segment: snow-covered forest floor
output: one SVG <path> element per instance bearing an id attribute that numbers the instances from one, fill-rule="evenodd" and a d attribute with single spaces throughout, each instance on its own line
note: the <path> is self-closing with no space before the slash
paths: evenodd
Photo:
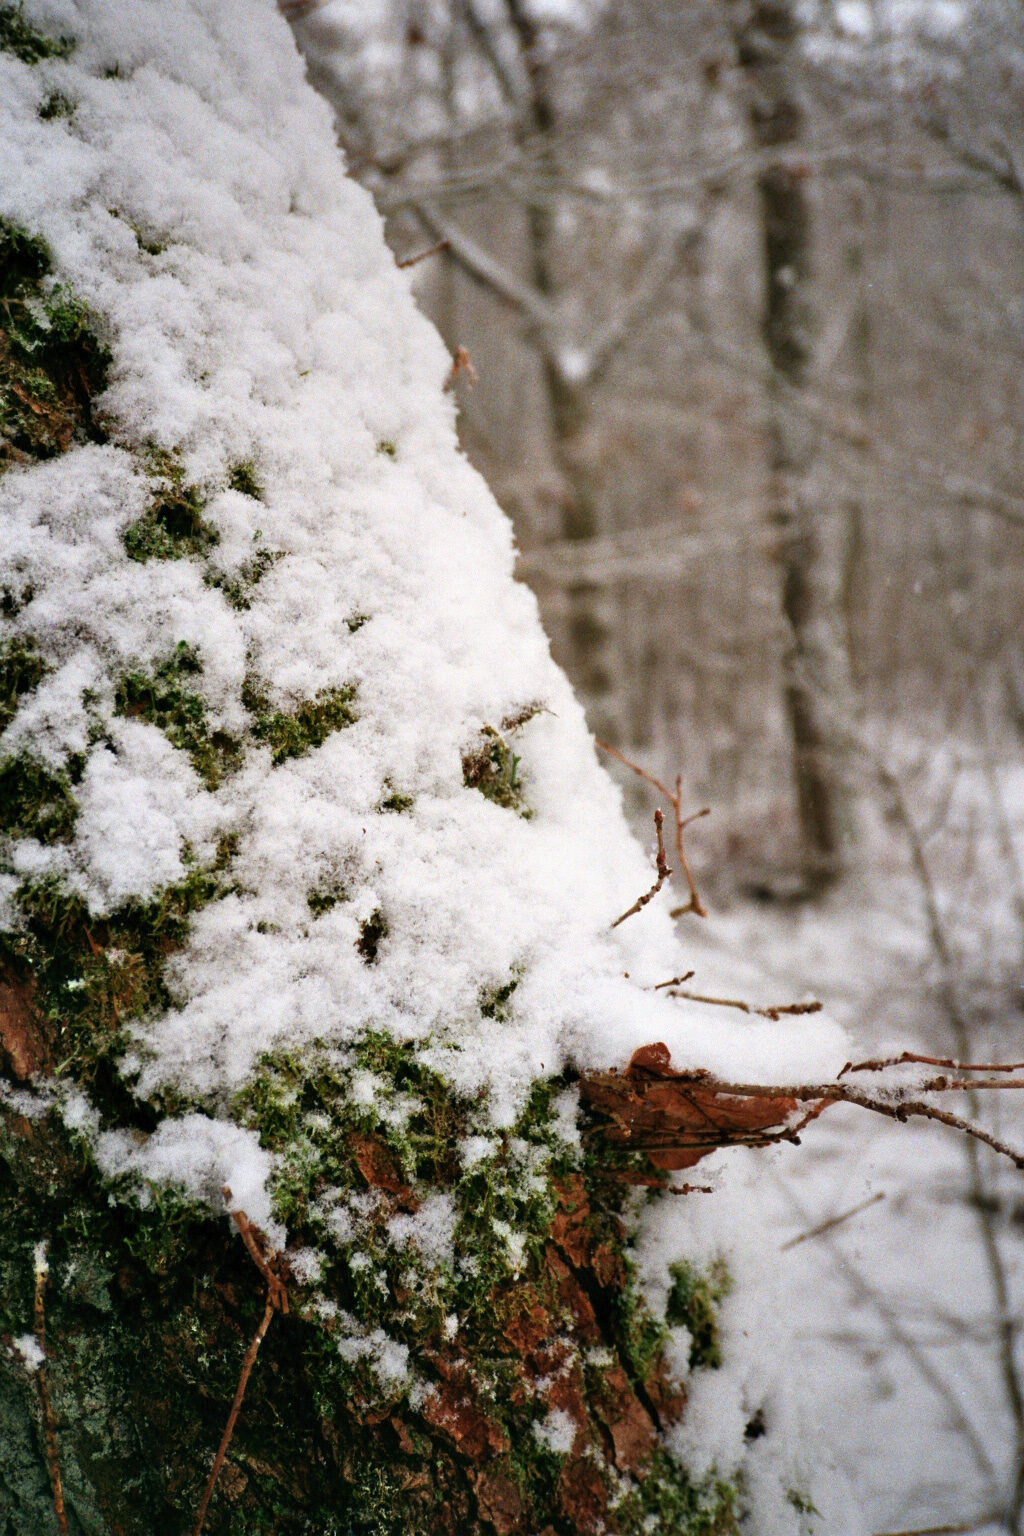
<path id="1" fill-rule="evenodd" d="M 777 1229 L 784 1294 L 793 1296 L 799 1318 L 792 1360 L 810 1421 L 850 1481 L 869 1532 L 944 1530 L 996 1532 L 1007 1507 L 1020 1455 L 1020 1425 L 1012 1399 L 997 1286 L 971 1184 L 969 1149 L 963 1140 L 935 1125 L 896 1125 L 841 1105 L 804 1132 L 802 1147 L 752 1154 L 774 1162 L 769 1223 Z M 962 1050 L 949 1011 L 950 991 L 968 1027 L 971 1057 L 978 1062 L 1019 1060 L 1022 1001 L 1019 867 L 1024 851 L 1024 768 L 999 765 L 961 741 L 942 745 L 889 736 L 883 758 L 898 774 L 906 823 L 868 808 L 860 875 L 815 907 L 740 904 L 713 914 L 698 936 L 690 929 L 699 986 L 705 943 L 737 973 L 754 966 L 765 979 L 746 996 L 759 1004 L 816 995 L 847 1028 L 855 1057 L 896 1054 L 904 1049 L 957 1058 Z M 1024 1185 L 1017 1169 L 981 1148 L 980 1175 L 1003 1271 L 1011 1326 L 1024 1304 Z M 1013 1146 L 1024 1148 L 1024 1104 L 1010 1093 L 989 1095 L 982 1108 L 985 1123 Z M 926 904 L 932 897 L 951 966 L 937 956 Z M 818 1226 L 853 1210 L 848 1219 L 813 1237 Z"/>

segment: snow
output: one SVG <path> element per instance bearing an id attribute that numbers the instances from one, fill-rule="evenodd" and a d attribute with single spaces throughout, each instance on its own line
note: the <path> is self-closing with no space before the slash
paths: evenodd
<path id="1" fill-rule="evenodd" d="M 12 1339 L 12 1345 L 28 1372 L 34 1375 L 46 1362 L 46 1354 L 32 1334 L 23 1334 Z"/>
<path id="2" fill-rule="evenodd" d="M 32 730 L 50 762 L 89 743 L 81 695 L 89 686 L 108 741 L 89 746 L 75 839 L 63 849 L 15 849 L 17 872 L 63 870 L 97 915 L 182 877 L 185 844 L 202 860 L 219 830 L 239 832 L 235 895 L 202 911 L 171 978 L 183 1006 L 139 1029 L 142 1092 L 169 1081 L 216 1105 L 242 1085 L 261 1052 L 315 1038 L 341 1043 L 372 1024 L 405 1039 L 431 1039 L 448 1075 L 468 1092 L 491 1091 L 498 1123 L 511 1119 L 531 1077 L 566 1064 L 620 1065 L 637 1045 L 663 1038 L 677 1063 L 751 1075 L 834 1070 L 845 1057 L 837 1029 L 741 1023 L 642 990 L 677 970 L 680 958 L 662 897 L 612 935 L 608 925 L 650 882 L 649 866 L 627 833 L 615 792 L 597 765 L 578 707 L 551 661 L 530 594 L 512 580 L 510 527 L 456 446 L 452 405 L 441 389 L 449 364 L 438 337 L 411 305 L 408 281 L 385 257 L 379 221 L 366 194 L 340 177 L 325 106 L 306 88 L 287 30 L 266 6 L 172 2 L 155 12 L 91 0 L 87 15 L 56 0 L 31 14 L 84 39 L 71 59 L 34 72 L 5 56 L 3 133 L 19 146 L 3 182 L 0 212 L 46 235 L 65 280 L 97 311 L 113 354 L 110 388 L 100 405 L 118 446 L 80 448 L 0 484 L 5 566 L 35 591 L 14 625 L 60 664 L 3 745 L 15 746 Z M 154 725 L 113 717 L 111 682 L 126 666 L 154 667 L 183 640 L 198 650 L 211 725 L 242 727 L 241 686 L 248 669 L 285 710 L 328 686 L 355 686 L 358 721 L 306 755 L 272 769 L 267 748 L 250 742 L 243 770 L 209 793 Z M 189 480 L 209 487 L 221 566 L 259 545 L 278 556 L 243 611 L 232 610 L 195 560 L 131 562 L 119 537 L 146 504 L 139 450 L 150 442 L 179 451 Z M 461 757 L 481 731 L 534 699 L 546 707 L 515 738 L 533 818 L 526 822 L 462 786 Z M 507 1024 L 474 1018 L 479 992 L 523 972 Z M 350 899 L 312 923 L 306 897 L 317 873 L 337 877 Z M 263 503 L 223 488 L 229 464 L 252 458 L 265 489 Z M 380 910 L 389 928 L 372 969 L 355 949 L 360 923 Z M 56 86 L 78 105 L 73 118 L 54 127 L 33 112 L 41 94 Z M 387 784 L 414 800 L 407 814 L 376 814 Z M 157 256 L 138 250 L 131 227 L 165 246 Z"/>
<path id="3" fill-rule="evenodd" d="M 625 1064 L 636 1047 L 663 1039 L 675 1063 L 747 1081 L 831 1077 L 849 1056 L 843 1030 L 823 1016 L 766 1022 L 652 990 L 688 967 L 662 894 L 613 933 L 610 923 L 653 883 L 652 856 L 634 841 L 566 681 L 552 663 L 531 594 L 513 579 L 510 525 L 457 447 L 447 354 L 388 256 L 369 195 L 341 176 L 327 108 L 306 85 L 287 27 L 268 2 L 180 0 L 127 8 L 118 0 L 30 0 L 25 14 L 82 40 L 70 59 L 29 68 L 0 55 L 0 134 L 10 149 L 0 190 L 0 215 L 46 236 L 60 276 L 95 312 L 114 361 L 100 411 L 112 438 L 0 480 L 1 576 L 33 594 L 8 631 L 34 639 L 53 669 L 0 740 L 0 754 L 31 746 L 53 767 L 84 753 L 74 837 L 50 848 L 23 838 L 6 851 L 16 877 L 58 874 L 98 918 L 182 879 L 187 863 L 210 864 L 219 835 L 235 834 L 230 893 L 196 913 L 187 942 L 165 969 L 175 1007 L 132 1024 L 130 1063 L 143 1096 L 169 1084 L 203 1109 L 164 1120 L 151 1136 L 98 1128 L 77 1101 L 68 1122 L 92 1137 L 101 1171 L 130 1182 L 144 1203 L 157 1183 L 245 1212 L 280 1247 L 287 1241 L 267 1191 L 275 1161 L 227 1112 L 264 1053 L 315 1045 L 341 1050 L 371 1028 L 417 1043 L 458 1092 L 487 1101 L 494 1127 L 511 1126 L 535 1077 Z M 325 688 L 355 688 L 356 721 L 304 755 L 274 765 L 269 747 L 248 736 L 242 766 L 211 791 L 155 725 L 114 713 L 117 678 L 162 663 L 183 641 L 197 651 L 210 728 L 245 734 L 244 679 L 255 675 L 274 709 L 292 710 Z M 723 1311 L 730 1365 L 690 1383 L 691 1411 L 676 1450 L 696 1467 L 735 1468 L 750 1415 L 775 1390 L 766 1375 L 761 1249 L 756 1244 Z M 231 574 L 261 549 L 276 557 L 241 610 L 205 579 L 202 559 L 132 561 L 122 535 L 147 507 L 146 455 L 154 446 L 176 452 L 221 538 L 207 569 Z M 714 1212 L 687 1200 L 648 1215 L 637 1257 L 652 1289 L 670 1256 L 746 1224 L 752 1197 L 737 1178 Z M 462 755 L 531 702 L 542 707 L 514 735 L 529 820 L 464 786 Z M 389 1222 L 389 1239 L 436 1260 L 451 1248 L 454 1209 L 440 1196 Z M 408 1380 L 408 1351 L 345 1317 L 339 1352 L 393 1386 Z M 260 500 L 226 488 L 231 465 L 251 460 L 262 488 Z M 77 104 L 71 119 L 41 121 L 37 107 L 55 89 Z M 372 964 L 359 949 L 360 927 L 380 913 L 387 924 Z M 502 1019 L 481 1015 L 480 997 L 519 978 Z M 330 886 L 344 897 L 314 916 L 308 895 Z M 352 1229 L 349 1210 L 337 1204 L 328 1218 L 339 1241 Z M 509 1254 L 522 1256 L 523 1235 L 495 1221 Z M 565 1141 L 575 1142 L 573 1094 L 560 1107 Z M 490 1154 L 483 1135 L 463 1145 L 467 1165 Z M 554 1418 L 539 1431 L 559 1450 L 566 1428 Z M 718 991 L 712 955 L 702 957 L 701 984 Z M 379 810 L 389 792 L 412 800 L 400 814 Z M 719 965 L 723 989 L 735 990 L 737 968 Z M 355 1088 L 373 1103 L 369 1074 Z"/>

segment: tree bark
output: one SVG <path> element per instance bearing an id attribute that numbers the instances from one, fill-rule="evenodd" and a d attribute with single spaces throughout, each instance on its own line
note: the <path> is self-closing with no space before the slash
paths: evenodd
<path id="1" fill-rule="evenodd" d="M 808 416 L 793 407 L 810 380 L 814 357 L 813 238 L 807 166 L 796 155 L 804 135 L 804 114 L 793 73 L 800 30 L 792 0 L 729 0 L 739 64 L 745 76 L 752 140 L 758 156 L 757 187 L 761 210 L 765 295 L 762 333 L 770 368 L 768 391 L 769 483 L 767 517 L 773 530 L 781 573 L 780 602 L 789 638 L 784 660 L 783 695 L 790 737 L 803 889 L 817 895 L 841 877 L 847 865 L 854 830 L 848 737 L 851 715 L 849 663 L 841 635 L 844 534 L 842 512 L 822 505 L 823 487 L 815 483 L 816 437 Z"/>

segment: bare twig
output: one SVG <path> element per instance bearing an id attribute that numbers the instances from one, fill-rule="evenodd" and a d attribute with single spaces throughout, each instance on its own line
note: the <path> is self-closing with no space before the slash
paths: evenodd
<path id="1" fill-rule="evenodd" d="M 59 1452 L 56 1422 L 47 1386 L 45 1350 L 45 1310 L 44 1293 L 49 1271 L 44 1243 L 38 1243 L 35 1250 L 34 1329 L 35 1340 L 43 1357 L 34 1373 L 43 1417 L 47 1465 L 49 1473 L 55 1514 L 60 1535 L 67 1536 L 69 1530 L 65 1506 L 59 1464 Z"/>
<path id="2" fill-rule="evenodd" d="M 288 1313 L 288 1296 L 279 1268 L 282 1256 L 273 1253 L 260 1229 L 251 1223 L 243 1211 L 232 1209 L 231 1214 L 248 1252 L 267 1284 L 267 1296 L 263 1316 L 244 1356 L 235 1395 L 193 1527 L 192 1536 L 200 1536 L 214 1488 L 228 1451 L 247 1386 L 260 1346 L 276 1310 Z M 223 1192 L 226 1201 L 231 1202 L 231 1191 L 226 1185 Z"/>
<path id="3" fill-rule="evenodd" d="M 736 1009 L 748 1015 L 760 1016 L 776 1021 L 783 1016 L 797 1016 L 815 1014 L 822 1010 L 822 1004 L 815 1000 L 792 1004 L 757 1007 L 742 1000 L 723 998 L 679 990 L 672 993 L 672 995 L 703 1003 Z"/>
<path id="4" fill-rule="evenodd" d="M 449 240 L 441 239 L 429 247 L 405 258 L 397 262 L 398 268 L 403 270 L 414 266 L 426 259 L 449 248 Z"/>
<path id="5" fill-rule="evenodd" d="M 880 1191 L 866 1200 L 840 1214 L 828 1219 L 790 1239 L 780 1247 L 780 1252 L 784 1252 L 804 1242 L 827 1233 L 885 1199 L 885 1193 Z"/>
<path id="6" fill-rule="evenodd" d="M 659 891 L 671 872 L 666 859 L 663 836 L 663 812 L 659 809 L 654 812 L 657 841 L 657 854 L 656 863 L 657 879 L 651 889 L 637 899 L 632 906 L 623 913 L 610 925 L 613 929 L 647 905 Z"/>
<path id="7" fill-rule="evenodd" d="M 737 1084 L 708 1079 L 709 1083 L 720 1093 L 740 1096 L 773 1098 L 786 1097 L 802 1102 L 824 1103 L 848 1102 L 901 1122 L 913 1117 L 928 1118 L 947 1125 L 1007 1157 L 1020 1169 L 1024 1169 L 1024 1155 L 976 1124 L 939 1107 L 890 1090 L 887 1097 L 881 1098 L 838 1082 L 814 1085 L 801 1084 L 793 1085 Z M 1006 1083 L 959 1083 L 945 1079 L 935 1079 L 929 1084 L 917 1087 L 910 1091 L 969 1091 L 978 1087 L 1010 1086 Z"/>
<path id="8" fill-rule="evenodd" d="M 710 807 L 704 807 L 683 818 L 681 809 L 682 777 L 677 775 L 674 792 L 652 775 L 610 745 L 598 739 L 596 745 L 655 788 L 666 797 L 673 808 L 675 819 L 675 838 L 677 855 L 682 872 L 687 883 L 689 899 L 685 905 L 671 910 L 673 918 L 691 912 L 698 916 L 706 918 L 707 912 L 701 901 L 685 852 L 683 834 L 686 827 L 696 820 L 710 814 Z"/>
<path id="9" fill-rule="evenodd" d="M 655 985 L 651 990 L 659 990 L 679 985 L 690 979 L 696 974 L 692 969 L 681 975 Z"/>
<path id="10" fill-rule="evenodd" d="M 881 1071 L 893 1066 L 912 1063 L 944 1067 L 957 1072 L 1007 1072 L 1024 1071 L 1024 1062 L 1008 1063 L 969 1063 L 950 1058 L 937 1057 L 905 1051 L 898 1056 L 865 1060 L 857 1063 L 847 1063 L 838 1075 L 842 1076 L 849 1072 Z"/>
<path id="11" fill-rule="evenodd" d="M 450 392 L 460 372 L 464 372 L 468 383 L 471 388 L 475 385 L 477 378 L 477 372 L 472 362 L 468 351 L 465 347 L 460 345 L 456 349 L 453 359 L 452 365 L 443 387 L 443 392 Z"/>

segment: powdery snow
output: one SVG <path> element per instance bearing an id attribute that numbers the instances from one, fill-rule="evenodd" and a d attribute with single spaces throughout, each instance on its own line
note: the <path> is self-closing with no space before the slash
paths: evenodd
<path id="1" fill-rule="evenodd" d="M 279 1243 L 267 1188 L 273 1161 L 226 1113 L 262 1053 L 320 1042 L 338 1050 L 371 1028 L 418 1042 L 457 1090 L 488 1097 L 495 1126 L 511 1124 L 533 1079 L 564 1069 L 623 1066 L 636 1046 L 664 1039 L 675 1062 L 749 1081 L 830 1077 L 848 1056 L 841 1030 L 824 1020 L 750 1020 L 650 990 L 688 966 L 661 895 L 613 933 L 609 924 L 654 882 L 651 857 L 634 842 L 566 681 L 552 663 L 531 593 L 513 580 L 510 524 L 457 448 L 452 401 L 441 391 L 451 361 L 389 256 L 368 194 L 342 177 L 327 107 L 309 89 L 287 28 L 270 4 L 246 0 L 171 0 L 129 7 L 117 0 L 29 0 L 28 16 L 81 41 L 71 58 L 30 68 L 0 54 L 0 131 L 9 150 L 0 187 L 0 215 L 46 238 L 59 275 L 95 312 L 114 361 L 100 409 L 112 439 L 0 480 L 0 577 L 33 594 L 10 628 L 36 641 L 53 669 L 0 740 L 0 752 L 32 747 L 51 766 L 85 753 L 74 838 L 50 848 L 24 838 L 7 851 L 14 877 L 58 874 L 97 918 L 182 878 L 188 862 L 207 864 L 222 833 L 237 837 L 230 894 L 196 913 L 188 942 L 166 969 L 176 1007 L 136 1025 L 130 1063 L 143 1094 L 171 1084 L 207 1109 L 165 1121 L 148 1140 L 96 1128 L 75 1108 L 107 1175 L 178 1184 L 216 1204 L 222 1187 Z M 274 708 L 290 711 L 325 688 L 354 688 L 356 721 L 303 756 L 274 765 L 269 747 L 249 738 L 241 767 L 211 791 L 155 725 L 115 715 L 116 679 L 163 663 L 184 641 L 203 662 L 189 686 L 203 695 L 211 728 L 244 734 L 243 681 L 255 674 Z M 752 1259 L 724 1313 L 736 1360 L 711 1383 L 692 1383 L 686 1457 L 731 1471 L 740 1453 L 745 1412 L 768 1391 L 761 1322 L 743 1309 L 763 1278 Z M 131 561 L 121 537 L 147 506 L 146 451 L 174 450 L 221 540 L 208 559 Z M 692 1250 L 707 1209 L 708 1231 L 742 1228 L 750 1197 L 737 1187 L 736 1204 L 676 1202 L 647 1215 L 638 1252 L 653 1289 L 667 1255 Z M 462 760 L 482 733 L 534 704 L 541 707 L 513 737 L 530 820 L 464 786 Z M 390 1240 L 435 1256 L 450 1244 L 451 1212 L 441 1199 L 391 1223 Z M 338 1347 L 396 1383 L 409 1374 L 403 1346 L 352 1323 Z M 262 550 L 274 558 L 243 609 L 203 574 L 230 574 Z M 231 465 L 253 463 L 261 498 L 226 489 Z M 37 109 L 53 90 L 77 104 L 72 118 L 41 121 Z M 385 925 L 372 964 L 357 946 L 362 926 L 379 914 Z M 480 998 L 518 982 L 499 1018 L 482 1015 Z M 343 898 L 316 916 L 308 895 L 329 887 Z M 760 1530 L 796 1530 L 792 1505 Z M 550 1421 L 538 1431 L 560 1450 L 565 1428 Z M 566 1140 L 575 1138 L 573 1094 L 563 1101 Z M 380 809 L 389 795 L 412 803 L 394 814 Z M 16 879 L 0 884 L 9 914 Z M 466 1157 L 487 1156 L 486 1137 Z"/>

